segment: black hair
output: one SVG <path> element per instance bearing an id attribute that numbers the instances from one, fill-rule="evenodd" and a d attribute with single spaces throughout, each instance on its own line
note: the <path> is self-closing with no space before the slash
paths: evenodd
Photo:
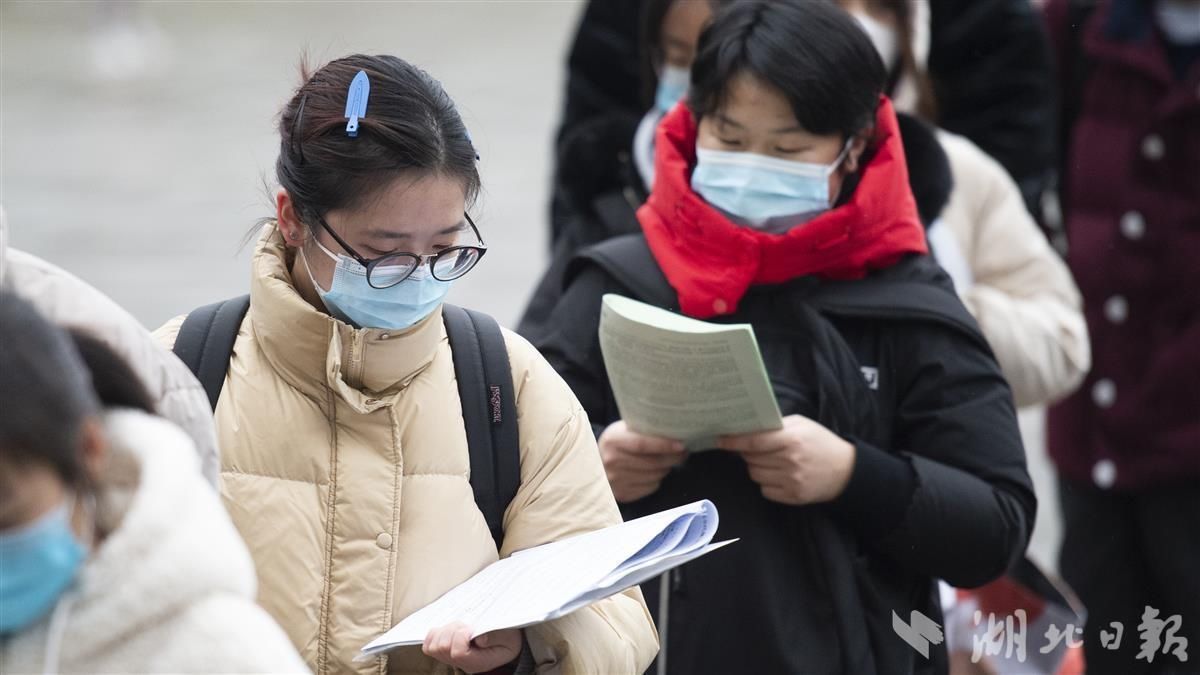
<path id="1" fill-rule="evenodd" d="M 281 142 L 276 168 L 277 181 L 288 192 L 300 218 L 311 228 L 317 228 L 317 217 L 337 209 L 355 207 L 402 174 L 442 175 L 461 180 L 468 203 L 477 196 L 480 186 L 474 147 L 454 104 L 438 82 L 426 72 L 395 56 L 354 54 L 331 62 L 310 75 L 306 67 L 301 66 L 302 84 L 281 112 L 279 126 Z M 366 115 L 360 118 L 357 137 L 347 136 L 345 111 L 349 86 L 360 69 L 368 75 L 370 86 Z"/>
<path id="2" fill-rule="evenodd" d="M 75 346 L 90 374 L 93 388 L 103 408 L 130 408 L 154 415 L 154 402 L 140 378 L 124 359 L 102 340 L 92 334 L 79 329 L 70 329 L 69 333 Z"/>
<path id="3" fill-rule="evenodd" d="M 788 100 L 799 124 L 806 130 L 817 135 L 839 134 L 845 139 L 873 125 L 879 98 L 886 84 L 887 72 L 872 42 L 851 16 L 832 3 L 809 0 L 746 0 L 732 3 L 720 11 L 702 34 L 691 74 L 692 87 L 688 102 L 697 119 L 721 109 L 731 82 L 738 76 L 746 73 L 779 90 Z"/>
<path id="4" fill-rule="evenodd" d="M 658 81 L 658 70 L 664 60 L 661 42 L 662 28 L 667 13 L 676 2 L 686 2 L 706 1 L 714 13 L 735 0 L 646 0 L 643 5 L 639 23 L 639 67 L 641 78 L 641 91 L 643 107 L 647 109 L 654 103 Z"/>
<path id="5" fill-rule="evenodd" d="M 0 446 L 5 460 L 21 465 L 48 464 L 69 485 L 81 487 L 87 480 L 81 451 L 84 423 L 99 413 L 100 405 L 92 386 L 87 368 L 66 331 L 47 320 L 26 300 L 10 292 L 0 292 Z"/>

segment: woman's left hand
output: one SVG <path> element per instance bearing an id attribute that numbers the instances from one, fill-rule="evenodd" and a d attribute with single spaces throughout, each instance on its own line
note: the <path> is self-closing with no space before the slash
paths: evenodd
<path id="1" fill-rule="evenodd" d="M 453 623 L 428 632 L 422 647 L 424 654 L 467 673 L 477 673 L 490 671 L 515 661 L 521 653 L 523 638 L 521 629 L 504 629 L 484 634 L 471 640 L 472 629 L 461 623 Z"/>
<path id="2" fill-rule="evenodd" d="M 791 415 L 783 419 L 783 428 L 779 430 L 723 437 L 718 440 L 718 448 L 738 452 L 746 461 L 751 478 L 761 486 L 763 497 L 783 504 L 798 505 L 831 501 L 844 491 L 854 468 L 856 451 L 854 446 L 817 422 L 799 415 Z"/>

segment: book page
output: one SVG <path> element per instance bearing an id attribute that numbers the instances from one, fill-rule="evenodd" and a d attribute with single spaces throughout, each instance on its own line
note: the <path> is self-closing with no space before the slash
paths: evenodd
<path id="1" fill-rule="evenodd" d="M 745 324 L 722 325 L 699 321 L 610 293 L 603 298 L 600 326 L 600 343 L 609 378 L 621 417 L 633 431 L 684 441 L 692 448 L 717 436 L 782 428 L 781 416 L 759 352 L 752 328 Z"/>

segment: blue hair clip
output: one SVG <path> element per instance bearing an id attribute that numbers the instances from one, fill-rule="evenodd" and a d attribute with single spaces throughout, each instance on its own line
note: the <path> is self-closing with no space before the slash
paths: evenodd
<path id="1" fill-rule="evenodd" d="M 365 71 L 360 70 L 353 79 L 348 90 L 345 112 L 345 117 L 349 120 L 346 126 L 346 132 L 349 137 L 357 137 L 358 133 L 359 117 L 365 117 L 370 90 L 370 84 L 369 79 Z"/>

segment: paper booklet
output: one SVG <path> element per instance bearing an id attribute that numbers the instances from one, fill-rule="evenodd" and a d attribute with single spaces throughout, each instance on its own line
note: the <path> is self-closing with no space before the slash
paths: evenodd
<path id="1" fill-rule="evenodd" d="M 412 614 L 384 634 L 361 649 L 360 659 L 400 646 L 422 644 L 429 630 L 460 621 L 473 629 L 473 638 L 493 630 L 523 627 L 558 618 L 587 605 L 620 592 L 735 541 L 711 544 L 719 523 L 714 504 L 705 500 L 613 526 L 522 551 L 492 564 L 419 611 Z"/>
<path id="2" fill-rule="evenodd" d="M 716 436 L 781 429 L 782 421 L 776 398 L 765 370 L 752 327 L 747 324 L 719 324 L 696 320 L 613 293 L 603 296 L 599 332 L 601 350 L 620 415 L 632 431 L 683 441 L 692 451 L 711 448 Z"/>

